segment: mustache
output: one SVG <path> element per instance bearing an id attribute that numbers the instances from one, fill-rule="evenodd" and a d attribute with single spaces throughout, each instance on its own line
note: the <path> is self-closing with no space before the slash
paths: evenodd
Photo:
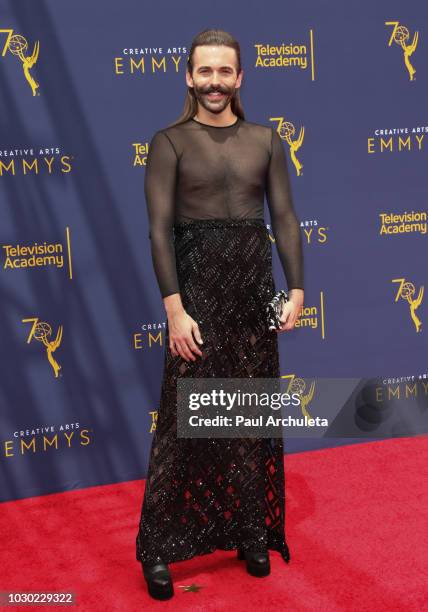
<path id="1" fill-rule="evenodd" d="M 206 94 L 214 93 L 219 92 L 225 94 L 231 93 L 230 92 L 230 90 L 226 88 L 221 87 L 213 88 L 215 87 L 211 87 L 205 90 L 201 90 L 201 93 Z"/>

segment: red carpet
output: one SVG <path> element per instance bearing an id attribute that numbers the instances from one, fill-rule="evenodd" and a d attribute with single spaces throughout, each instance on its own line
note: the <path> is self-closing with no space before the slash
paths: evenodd
<path id="1" fill-rule="evenodd" d="M 276 552 L 270 552 L 272 573 L 266 578 L 253 578 L 246 573 L 244 562 L 236 560 L 236 552 L 218 552 L 170 565 L 176 596 L 165 602 L 158 602 L 148 596 L 140 566 L 135 559 L 135 539 L 144 481 L 134 481 L 0 504 L 1 530 L 1 566 L 0 591 L 19 590 L 71 590 L 77 594 L 78 610 L 133 611 L 148 609 L 213 611 L 224 610 L 286 610 L 297 611 L 376 610 L 422 610 L 428 608 L 427 535 L 427 480 L 428 444 L 425 436 L 359 444 L 286 456 L 287 534 L 292 559 L 287 566 Z M 178 586 L 193 583 L 204 586 L 199 592 L 185 592 Z M 47 609 L 37 606 L 28 609 Z"/>

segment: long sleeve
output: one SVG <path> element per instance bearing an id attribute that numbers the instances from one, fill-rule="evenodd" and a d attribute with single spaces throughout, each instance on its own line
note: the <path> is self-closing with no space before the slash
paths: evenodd
<path id="1" fill-rule="evenodd" d="M 177 156 L 169 137 L 159 130 L 153 137 L 150 144 L 146 165 L 144 188 L 149 220 L 149 237 L 151 241 L 151 250 L 153 265 L 162 298 L 174 293 L 180 292 L 178 283 L 173 235 L 176 175 L 177 177 Z"/>
<path id="2" fill-rule="evenodd" d="M 303 250 L 299 224 L 294 208 L 288 171 L 287 160 L 281 138 L 275 129 L 271 128 L 272 134 L 270 159 L 267 178 L 266 193 L 273 231 L 279 256 L 286 279 L 288 289 L 297 288 L 304 289 L 303 266 Z"/>

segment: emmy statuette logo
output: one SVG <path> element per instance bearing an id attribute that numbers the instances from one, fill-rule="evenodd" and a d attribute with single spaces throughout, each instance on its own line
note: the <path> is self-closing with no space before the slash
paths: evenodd
<path id="1" fill-rule="evenodd" d="M 158 416 L 158 411 L 150 411 L 149 413 L 151 417 L 151 422 L 150 426 L 149 433 L 153 433 L 156 429 Z"/>
<path id="2" fill-rule="evenodd" d="M 30 70 L 36 63 L 38 59 L 40 46 L 38 40 L 34 45 L 31 55 L 26 55 L 28 48 L 28 41 L 21 35 L 17 34 L 13 34 L 13 29 L 0 29 L 0 32 L 7 33 L 8 35 L 5 44 L 3 48 L 2 57 L 6 55 L 7 51 L 21 60 L 23 70 L 25 77 L 31 88 L 33 96 L 36 96 L 39 85 L 31 75 Z"/>
<path id="3" fill-rule="evenodd" d="M 393 279 L 391 282 L 399 283 L 399 287 L 395 299 L 395 303 L 401 298 L 409 303 L 410 316 L 414 324 L 417 333 L 421 331 L 422 322 L 421 321 L 416 314 L 416 311 L 422 303 L 424 292 L 424 286 L 422 285 L 419 289 L 417 297 L 415 299 L 416 289 L 414 284 L 404 278 L 397 279 Z"/>
<path id="4" fill-rule="evenodd" d="M 301 176 L 303 165 L 297 158 L 296 153 L 299 150 L 303 143 L 304 135 L 305 130 L 303 126 L 301 127 L 297 138 L 294 137 L 296 133 L 296 129 L 293 123 L 284 120 L 284 117 L 271 117 L 269 121 L 277 121 L 278 123 L 277 131 L 282 140 L 285 140 L 288 146 L 291 158 L 295 168 L 297 176 Z"/>
<path id="5" fill-rule="evenodd" d="M 299 395 L 300 399 L 300 405 L 303 417 L 310 419 L 314 418 L 308 413 L 307 407 L 313 399 L 315 391 L 315 380 L 310 385 L 309 389 L 305 394 L 306 387 L 307 387 L 306 383 L 303 379 L 292 374 L 288 375 L 281 376 L 282 379 L 290 379 L 288 387 L 286 392 L 290 394 L 290 395 L 295 394 Z"/>
<path id="6" fill-rule="evenodd" d="M 46 349 L 47 358 L 53 370 L 55 378 L 58 377 L 61 366 L 54 358 L 53 354 L 61 344 L 63 328 L 61 324 L 59 327 L 55 339 L 51 341 L 52 332 L 52 328 L 49 323 L 41 321 L 37 318 L 22 319 L 22 323 L 33 323 L 27 339 L 28 344 L 34 339 L 42 343 Z"/>
<path id="7" fill-rule="evenodd" d="M 385 25 L 393 26 L 393 30 L 390 38 L 388 42 L 388 46 L 391 46 L 392 42 L 394 42 L 402 48 L 405 66 L 408 72 L 410 81 L 415 80 L 415 76 L 416 70 L 411 63 L 409 58 L 413 55 L 417 47 L 419 34 L 417 30 L 415 33 L 412 41 L 409 45 L 410 33 L 407 27 L 399 24 L 399 22 L 385 22 Z"/>

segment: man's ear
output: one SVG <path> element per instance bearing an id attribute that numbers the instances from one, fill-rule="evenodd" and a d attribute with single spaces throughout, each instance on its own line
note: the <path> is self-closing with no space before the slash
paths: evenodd
<path id="1" fill-rule="evenodd" d="M 189 87 L 193 87 L 193 80 L 188 71 L 186 71 L 186 83 L 188 86 Z"/>

